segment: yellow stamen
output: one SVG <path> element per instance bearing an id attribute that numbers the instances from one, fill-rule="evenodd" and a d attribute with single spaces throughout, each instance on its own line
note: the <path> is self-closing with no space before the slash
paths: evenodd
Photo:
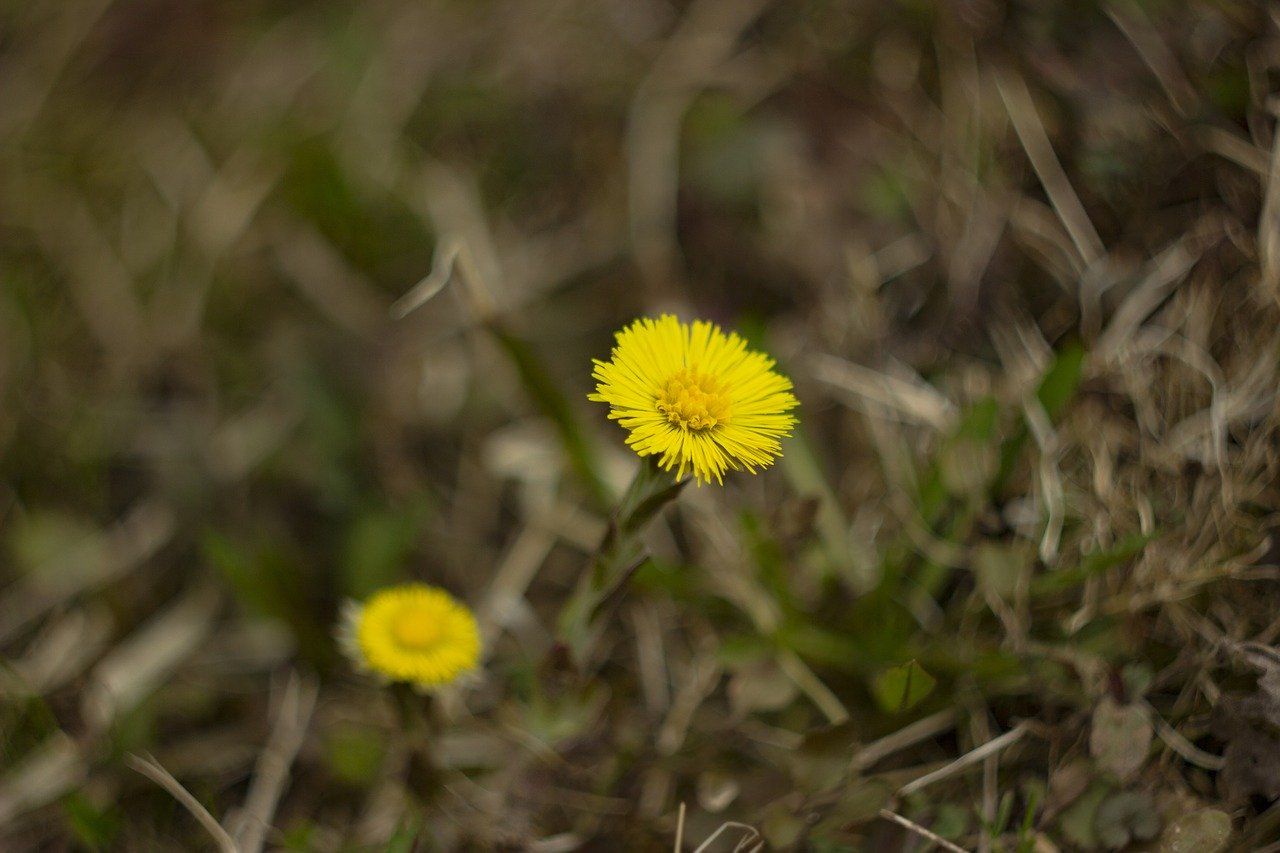
<path id="1" fill-rule="evenodd" d="M 439 623 L 425 618 L 421 613 L 410 610 L 406 610 L 395 619 L 392 629 L 392 634 L 397 643 L 406 649 L 417 651 L 426 651 L 440 639 L 441 632 Z"/>
<path id="2" fill-rule="evenodd" d="M 657 397 L 657 409 L 666 416 L 668 422 L 689 431 L 707 430 L 728 421 L 730 402 L 723 383 L 710 374 L 699 373 L 684 367 L 666 380 Z"/>

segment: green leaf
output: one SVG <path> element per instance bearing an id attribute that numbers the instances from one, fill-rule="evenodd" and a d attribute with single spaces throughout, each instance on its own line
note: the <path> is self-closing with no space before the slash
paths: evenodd
<path id="1" fill-rule="evenodd" d="M 937 681 L 914 660 L 905 664 L 885 671 L 876 677 L 872 684 L 872 691 L 879 706 L 888 713 L 899 713 L 915 706 L 931 693 Z"/>
<path id="2" fill-rule="evenodd" d="M 1037 398 L 1051 419 L 1056 422 L 1077 391 L 1082 377 L 1085 352 L 1081 345 L 1072 343 L 1066 346 L 1058 353 L 1053 363 L 1046 372 L 1037 391 Z"/>
<path id="3" fill-rule="evenodd" d="M 419 838 L 420 828 L 417 820 L 411 817 L 406 817 L 395 833 L 387 842 L 385 848 L 385 853 L 411 853 L 416 849 Z"/>
<path id="4" fill-rule="evenodd" d="M 598 473 L 604 469 L 599 462 L 596 451 L 573 408 L 554 379 L 529 344 L 497 320 L 491 320 L 486 326 L 515 366 L 527 393 L 538 407 L 554 423 L 568 458 L 575 472 L 601 507 L 608 505 L 610 498 L 609 491 Z"/>
<path id="5" fill-rule="evenodd" d="M 73 833 L 85 847 L 96 850 L 110 847 L 120 830 L 121 822 L 119 813 L 109 808 L 101 810 L 82 793 L 77 791 L 69 794 L 61 800 L 61 805 L 64 816 Z"/>
<path id="6" fill-rule="evenodd" d="M 1053 362 L 1046 371 L 1037 389 L 1037 398 L 1054 424 L 1058 422 L 1078 390 L 1083 374 L 1085 351 L 1079 344 L 1073 343 L 1065 346 L 1057 353 Z M 995 478 L 995 491 L 999 492 L 1012 474 L 1029 438 L 1029 432 L 1025 422 L 1014 437 L 1007 442 L 1001 455 L 999 470 Z"/>
<path id="7" fill-rule="evenodd" d="M 314 663 L 325 665 L 333 653 L 333 644 L 328 627 L 320 623 L 307 585 L 315 578 L 306 573 L 297 555 L 270 541 L 244 542 L 210 529 L 201 539 L 201 549 L 204 559 L 215 568 L 231 588 L 238 600 L 252 613 L 278 620 L 288 626 L 298 643 L 300 651 Z"/>
<path id="8" fill-rule="evenodd" d="M 108 573 L 108 542 L 105 534 L 85 519 L 55 511 L 38 510 L 27 514 L 12 525 L 8 535 L 8 546 L 15 565 L 22 569 L 27 578 L 43 592 L 73 591 Z"/>
<path id="9" fill-rule="evenodd" d="M 845 671 L 857 671 L 855 664 L 860 660 L 864 649 L 855 639 L 845 632 L 827 630 L 820 626 L 797 620 L 782 624 L 774 634 L 775 642 L 781 647 L 795 652 L 805 658 L 825 666 L 837 667 Z"/>
<path id="10" fill-rule="evenodd" d="M 960 838 L 968 832 L 971 824 L 970 813 L 968 809 L 960 805 L 952 803 L 944 803 L 938 806 L 936 816 L 930 828 L 936 834 L 946 839 L 953 841 Z"/>
<path id="11" fill-rule="evenodd" d="M 759 659 L 747 664 L 736 667 L 729 681 L 727 692 L 731 706 L 738 715 L 762 712 L 774 712 L 786 707 L 795 697 L 797 689 L 793 680 L 783 672 L 772 659 Z"/>
<path id="12" fill-rule="evenodd" d="M 800 839 L 808 827 L 807 822 L 785 798 L 773 802 L 764 809 L 759 822 L 760 832 L 768 842 L 772 849 L 791 849 Z"/>
<path id="13" fill-rule="evenodd" d="M 261 615 L 270 615 L 285 618 L 281 592 L 276 588 L 274 575 L 263 570 L 256 560 L 242 544 L 219 532 L 210 530 L 206 532 L 201 542 L 201 549 L 206 560 L 216 568 L 233 590 L 237 598 L 250 610 Z"/>
<path id="14" fill-rule="evenodd" d="M 797 425 L 791 438 L 787 441 L 780 465 L 795 491 L 802 495 L 817 495 L 820 501 L 816 522 L 823 554 L 830 568 L 837 576 L 847 579 L 856 591 L 864 593 L 874 587 L 879 575 L 879 567 L 866 560 L 865 565 L 857 559 L 849 531 L 849 524 L 832 487 L 824 474 L 824 465 L 802 425 Z"/>
<path id="15" fill-rule="evenodd" d="M 426 503 L 420 502 L 404 509 L 375 508 L 363 512 L 354 518 L 346 533 L 342 560 L 343 592 L 354 598 L 363 599 L 378 589 L 395 583 L 401 579 L 404 567 L 412 552 L 426 515 Z"/>
<path id="16" fill-rule="evenodd" d="M 1005 600 L 1013 598 L 1022 579 L 1031 573 L 1036 560 L 1036 551 L 1033 543 L 1020 539 L 1011 541 L 981 541 L 974 546 L 971 556 L 971 564 L 980 588 Z"/>
<path id="17" fill-rule="evenodd" d="M 981 499 L 998 469 L 998 450 L 992 443 L 968 438 L 959 438 L 949 444 L 938 456 L 938 475 L 943 486 L 950 495 L 956 498 L 964 498 L 976 501 Z"/>
<path id="18" fill-rule="evenodd" d="M 371 784 L 383 762 L 387 748 L 384 737 L 375 730 L 347 723 L 337 728 L 325 737 L 323 746 L 325 763 L 333 776 L 343 783 L 358 787 Z"/>
<path id="19" fill-rule="evenodd" d="M 1136 704 L 1120 705 L 1109 697 L 1104 697 L 1094 711 L 1089 742 L 1090 751 L 1101 767 L 1122 779 L 1132 774 L 1145 762 L 1152 741 L 1153 731 L 1149 714 L 1144 706 Z"/>
<path id="20" fill-rule="evenodd" d="M 647 524 L 660 510 L 677 497 L 690 481 L 686 479 L 671 484 L 652 494 L 646 496 L 642 502 L 620 524 L 624 534 L 633 535 L 640 533 Z"/>
<path id="21" fill-rule="evenodd" d="M 1232 830 L 1231 816 L 1222 811 L 1206 808 L 1181 815 L 1168 826 L 1160 838 L 1158 848 L 1163 853 L 1218 853 L 1227 848 Z"/>
<path id="22" fill-rule="evenodd" d="M 924 517 L 931 519 L 940 507 L 941 494 L 936 491 L 939 485 L 953 496 L 975 498 L 983 493 L 998 470 L 999 461 L 999 404 L 994 398 L 986 397 L 975 402 L 964 410 L 956 427 L 939 451 L 936 460 L 936 485 L 930 490 L 932 501 L 921 501 Z"/>
<path id="23" fill-rule="evenodd" d="M 1159 814 L 1149 794 L 1135 791 L 1122 791 L 1104 800 L 1099 806 L 1094 819 L 1094 831 L 1099 843 L 1111 849 L 1122 849 L 1133 841 L 1145 841 L 1154 838 L 1161 828 Z"/>
<path id="24" fill-rule="evenodd" d="M 1147 544 L 1155 538 L 1155 534 L 1135 534 L 1127 536 L 1111 548 L 1085 555 L 1077 566 L 1037 576 L 1031 581 L 1031 593 L 1035 595 L 1044 595 L 1062 592 L 1082 584 L 1089 578 L 1121 564 L 1137 556 Z"/>
<path id="25" fill-rule="evenodd" d="M 309 853 L 317 848 L 317 837 L 319 830 L 315 824 L 305 819 L 284 831 L 280 844 L 281 849 L 295 853 Z"/>
<path id="26" fill-rule="evenodd" d="M 1078 847 L 1085 849 L 1097 849 L 1098 840 L 1094 829 L 1095 819 L 1100 806 L 1111 790 L 1109 783 L 1095 781 L 1060 817 L 1060 827 L 1063 837 Z"/>
<path id="27" fill-rule="evenodd" d="M 832 840 L 847 838 L 855 827 L 877 818 L 881 810 L 889 804 L 895 788 L 882 778 L 874 777 L 852 781 L 845 789 L 840 799 L 832 808 L 813 828 L 814 837 Z"/>
<path id="28" fill-rule="evenodd" d="M 791 758 L 791 768 L 793 776 L 800 787 L 809 791 L 821 791 L 834 788 L 847 781 L 851 770 L 851 757 L 856 750 L 859 727 L 850 721 L 818 728 L 806 734 L 797 749 L 793 751 Z"/>

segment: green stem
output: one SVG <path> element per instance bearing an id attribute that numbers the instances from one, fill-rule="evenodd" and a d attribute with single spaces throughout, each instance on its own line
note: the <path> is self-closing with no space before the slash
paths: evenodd
<path id="1" fill-rule="evenodd" d="M 403 746 L 409 757 L 406 781 L 406 787 L 424 807 L 430 807 L 442 790 L 442 772 L 435 758 L 436 742 L 443 728 L 442 714 L 435 697 L 419 692 L 408 684 L 393 683 L 388 690 L 399 721 Z"/>
<path id="2" fill-rule="evenodd" d="M 630 578 L 648 557 L 640 537 L 644 529 L 660 510 L 676 498 L 689 480 L 676 481 L 674 475 L 660 468 L 655 455 L 643 459 L 630 485 L 610 518 L 607 530 L 587 570 L 583 572 L 576 591 L 561 611 L 559 621 L 560 635 L 578 664 L 583 666 L 608 614 L 619 600 Z"/>
<path id="3" fill-rule="evenodd" d="M 601 470 L 595 449 L 568 400 L 529 344 L 496 318 L 489 318 L 484 325 L 518 371 L 523 385 L 534 402 L 551 421 L 555 428 L 573 470 L 589 491 L 591 497 L 600 509 L 607 507 L 611 497 L 607 488 L 597 473 Z"/>

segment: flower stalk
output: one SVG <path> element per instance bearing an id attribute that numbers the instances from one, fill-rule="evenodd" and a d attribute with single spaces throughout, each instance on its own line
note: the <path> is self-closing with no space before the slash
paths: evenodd
<path id="1" fill-rule="evenodd" d="M 559 621 L 560 634 L 576 663 L 585 665 L 603 625 L 630 579 L 648 558 L 641 536 L 649 522 L 667 505 L 672 502 L 689 482 L 662 468 L 654 455 L 642 459 L 632 481 L 609 520 L 607 529 L 586 571 L 582 574 L 577 589 L 561 611 Z"/>
<path id="2" fill-rule="evenodd" d="M 399 727 L 399 743 L 406 756 L 406 781 L 408 790 L 414 793 L 419 804 L 424 807 L 430 806 L 443 789 L 443 771 L 436 757 L 436 746 L 446 726 L 445 716 L 436 696 L 415 689 L 407 683 L 393 683 L 388 686 L 388 693 L 395 711 Z"/>

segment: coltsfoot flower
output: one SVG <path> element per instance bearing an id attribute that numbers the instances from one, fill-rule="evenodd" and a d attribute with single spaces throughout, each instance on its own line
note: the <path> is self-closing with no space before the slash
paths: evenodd
<path id="1" fill-rule="evenodd" d="M 617 333 L 610 360 L 593 362 L 597 391 L 589 399 L 610 404 L 610 416 L 630 432 L 626 443 L 642 457 L 658 454 L 660 466 L 682 478 L 689 471 L 700 482 L 722 482 L 725 471 L 743 469 L 752 473 L 771 464 L 781 453 L 780 438 L 787 436 L 798 420 L 789 412 L 798 405 L 789 379 L 775 371 L 773 358 L 748 348 L 743 338 L 706 321 L 682 322 L 670 314 L 655 319 L 641 318 Z"/>
<path id="2" fill-rule="evenodd" d="M 474 670 L 479 660 L 481 645 L 477 623 L 471 611 L 443 590 L 425 584 L 414 583 L 379 590 L 362 604 L 351 603 L 345 613 L 342 638 L 345 649 L 359 667 L 373 672 L 389 681 L 406 682 L 422 690 L 430 690 L 445 686 Z"/>

